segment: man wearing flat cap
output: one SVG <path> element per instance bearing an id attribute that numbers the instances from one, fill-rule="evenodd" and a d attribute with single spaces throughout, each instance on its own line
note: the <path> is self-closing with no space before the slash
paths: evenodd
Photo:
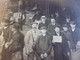
<path id="1" fill-rule="evenodd" d="M 11 27 L 10 29 L 9 23 L 10 21 L 6 18 L 5 18 L 1 21 L 0 28 L 0 35 L 3 31 L 3 35 L 5 42 L 3 49 L 2 56 L 2 60 L 6 60 L 4 59 L 9 60 L 10 58 L 9 59 L 10 54 L 8 52 L 8 48 L 6 48 L 8 42 L 10 41 L 12 34 Z"/>
<path id="2" fill-rule="evenodd" d="M 19 28 L 20 29 L 19 25 L 20 26 L 18 23 L 14 23 L 11 27 L 12 33 L 13 31 L 12 37 L 10 41 L 9 43 L 8 41 L 8 45 L 9 51 L 11 54 L 11 60 L 22 60 L 23 58 L 22 51 L 23 53 L 24 41 L 24 35 L 20 32 Z"/>
<path id="3" fill-rule="evenodd" d="M 38 29 L 37 28 L 37 23 L 33 22 L 32 25 L 32 29 L 28 31 L 24 39 L 25 44 L 24 48 L 25 46 L 25 52 L 26 56 L 28 56 L 27 60 L 28 59 L 31 60 L 32 59 L 33 60 L 34 59 L 33 54 L 34 49 L 33 49 L 36 43 L 36 41 L 40 33 Z M 29 59 L 29 57 L 30 57 L 30 58 Z"/>
<path id="4" fill-rule="evenodd" d="M 62 32 L 65 36 L 67 40 L 69 46 L 68 51 L 68 58 L 67 56 L 68 59 L 66 60 L 70 60 L 69 59 L 71 60 L 71 57 L 70 59 L 71 55 L 71 52 L 73 48 L 73 42 L 71 32 L 70 32 L 68 27 L 67 24 L 65 24 L 61 27 L 63 28 Z"/>
<path id="5" fill-rule="evenodd" d="M 37 60 L 51 60 L 51 51 L 52 47 L 51 38 L 46 34 L 46 30 L 47 31 L 45 26 L 42 26 L 41 28 L 41 32 L 42 34 L 38 37 L 36 45 L 37 58 Z"/>

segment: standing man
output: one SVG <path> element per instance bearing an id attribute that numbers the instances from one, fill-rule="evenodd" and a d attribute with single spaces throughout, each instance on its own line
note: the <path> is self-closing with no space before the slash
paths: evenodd
<path id="1" fill-rule="evenodd" d="M 41 59 L 46 60 L 51 60 L 51 54 L 52 44 L 51 39 L 46 33 L 47 29 L 46 31 L 46 27 L 41 27 L 41 29 L 42 35 L 38 37 L 38 39 L 36 45 L 36 51 L 38 56 L 37 57 L 38 59 L 36 60 L 43 60 Z"/>
<path id="2" fill-rule="evenodd" d="M 63 27 L 63 31 L 62 32 L 65 36 L 67 40 L 69 47 L 69 53 L 68 54 L 69 60 L 71 60 L 71 54 L 73 47 L 73 39 L 70 31 L 69 30 L 68 26 L 66 24 L 61 27 Z"/>
<path id="3" fill-rule="evenodd" d="M 73 50 L 76 51 L 76 45 L 79 40 L 80 42 L 80 29 L 76 27 L 76 25 L 74 21 L 71 21 L 70 25 L 71 27 L 71 32 L 73 40 L 73 44 L 74 46 Z"/>
<path id="4" fill-rule="evenodd" d="M 56 26 L 60 26 L 59 27 L 61 26 L 55 22 L 57 21 L 53 18 L 51 18 L 51 22 L 48 26 L 47 32 L 49 36 L 50 34 L 51 37 L 55 34 L 55 30 L 54 30 Z"/>
<path id="5" fill-rule="evenodd" d="M 48 19 L 44 16 L 41 16 L 41 24 L 40 22 L 38 27 L 39 29 L 43 26 L 45 26 L 47 29 L 48 25 L 46 20 Z"/>
<path id="6" fill-rule="evenodd" d="M 9 42 L 12 36 L 12 32 L 10 27 L 9 24 L 10 23 L 8 19 L 7 18 L 3 18 L 5 19 L 1 21 L 1 25 L 2 29 L 1 27 L 2 30 L 5 43 L 4 44 L 2 54 L 2 60 L 6 60 L 4 59 L 9 60 L 10 60 L 10 53 L 8 53 L 9 51 L 7 47 L 6 49 L 6 45 L 8 41 Z"/>
<path id="7" fill-rule="evenodd" d="M 37 28 L 37 23 L 33 22 L 35 23 L 32 23 L 32 29 L 28 31 L 26 35 L 24 40 L 25 44 L 25 52 L 27 56 L 27 59 L 32 60 L 34 59 L 34 55 L 33 57 L 34 53 L 33 54 L 34 50 L 35 49 L 33 49 L 37 41 L 37 39 L 39 35 L 40 34 L 38 29 Z M 32 58 L 29 58 L 30 57 Z"/>
<path id="8" fill-rule="evenodd" d="M 13 31 L 12 37 L 10 41 L 10 42 L 7 43 L 7 46 L 9 50 L 9 53 L 11 53 L 11 60 L 22 60 L 23 58 L 22 51 L 23 53 L 24 41 L 24 35 L 18 30 L 20 29 L 19 24 L 15 23 L 15 24 L 11 26 L 12 33 Z"/>
<path id="9" fill-rule="evenodd" d="M 74 49 L 73 48 L 73 39 L 70 31 L 69 30 L 67 25 L 66 24 L 61 27 L 63 28 L 62 32 L 65 36 L 69 45 L 70 50 Z"/>

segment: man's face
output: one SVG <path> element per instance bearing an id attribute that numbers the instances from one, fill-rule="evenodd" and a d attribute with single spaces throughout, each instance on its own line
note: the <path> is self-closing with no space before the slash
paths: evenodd
<path id="1" fill-rule="evenodd" d="M 55 30 L 56 33 L 59 33 L 60 32 L 60 28 L 58 27 L 56 27 Z"/>
<path id="2" fill-rule="evenodd" d="M 64 32 L 65 31 L 68 31 L 68 28 L 67 27 L 63 27 Z"/>
<path id="3" fill-rule="evenodd" d="M 77 24 L 70 24 L 71 28 L 73 28 L 74 29 L 76 25 Z"/>
<path id="4" fill-rule="evenodd" d="M 47 29 L 46 31 L 46 29 L 42 29 L 41 32 L 42 34 L 46 34 Z"/>
<path id="5" fill-rule="evenodd" d="M 51 19 L 51 23 L 55 23 L 55 19 Z"/>
<path id="6" fill-rule="evenodd" d="M 37 24 L 32 24 L 32 29 L 36 29 L 37 28 Z"/>
<path id="7" fill-rule="evenodd" d="M 70 19 L 66 19 L 67 22 L 70 22 Z"/>
<path id="8" fill-rule="evenodd" d="M 41 20 L 43 24 L 46 20 L 46 18 L 43 18 Z"/>

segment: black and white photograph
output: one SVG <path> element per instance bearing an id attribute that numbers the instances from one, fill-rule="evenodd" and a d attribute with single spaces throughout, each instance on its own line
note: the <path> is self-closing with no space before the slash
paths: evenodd
<path id="1" fill-rule="evenodd" d="M 0 60 L 80 60 L 80 0 L 6 0 L 6 6 L 2 19 L 0 23 Z"/>

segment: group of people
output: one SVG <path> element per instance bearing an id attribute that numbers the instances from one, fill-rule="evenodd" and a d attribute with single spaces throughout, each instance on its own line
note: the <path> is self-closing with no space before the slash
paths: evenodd
<path id="1" fill-rule="evenodd" d="M 29 31 L 27 33 L 24 40 L 25 41 L 25 45 L 24 48 L 25 46 L 25 51 L 27 55 L 27 59 L 31 59 L 30 60 L 34 59 L 35 55 L 36 57 L 36 59 L 39 60 L 54 60 L 52 59 L 57 60 L 71 60 L 71 52 L 77 51 L 77 47 L 80 37 L 80 29 L 76 27 L 76 23 L 74 21 L 70 21 L 70 19 L 66 19 L 66 24 L 65 22 L 62 26 L 56 22 L 57 21 L 53 18 L 50 19 L 50 23 L 48 25 L 47 21 L 48 22 L 45 16 L 42 16 L 41 18 L 41 22 L 40 20 L 38 24 L 36 20 L 32 25 L 32 29 Z"/>
<path id="2" fill-rule="evenodd" d="M 62 24 L 64 25 L 60 25 L 60 23 L 58 23 L 56 19 L 52 17 L 53 18 L 47 19 L 47 17 L 45 16 L 41 16 L 39 20 L 35 19 L 33 20 L 35 21 L 31 20 L 34 22 L 31 22 L 31 29 L 28 31 L 27 32 L 25 36 L 24 35 L 22 32 L 23 29 L 22 28 L 24 24 L 23 23 L 24 21 L 27 22 L 29 22 L 24 20 L 26 19 L 28 18 L 24 16 L 26 15 L 21 14 L 23 15 L 18 14 L 20 15 L 16 15 L 13 17 L 15 18 L 11 17 L 10 20 L 5 17 L 1 22 L 0 27 L 0 51 L 1 49 L 0 54 L 0 60 L 71 60 L 71 52 L 78 51 L 76 50 L 80 48 L 78 47 L 77 49 L 78 44 L 79 46 L 80 36 L 80 30 L 77 26 L 76 28 L 76 24 L 73 20 L 72 22 L 69 18 L 67 18 L 65 23 Z M 18 16 L 18 18 L 16 17 Z"/>

